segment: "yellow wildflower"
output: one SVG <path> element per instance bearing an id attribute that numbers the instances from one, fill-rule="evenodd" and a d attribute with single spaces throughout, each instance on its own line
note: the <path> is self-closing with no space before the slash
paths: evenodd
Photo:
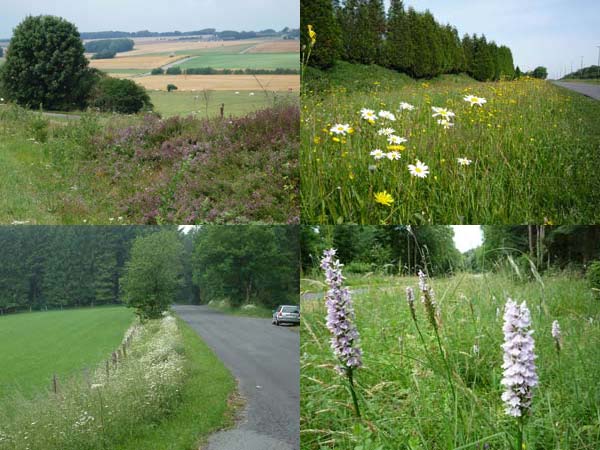
<path id="1" fill-rule="evenodd" d="M 309 24 L 308 27 L 307 25 L 309 37 L 311 41 L 311 46 L 315 44 L 316 42 L 316 33 L 313 29 L 313 26 Z"/>
<path id="2" fill-rule="evenodd" d="M 374 194 L 375 202 L 381 204 L 385 206 L 391 206 L 394 201 L 393 197 L 388 193 L 385 190 Z"/>

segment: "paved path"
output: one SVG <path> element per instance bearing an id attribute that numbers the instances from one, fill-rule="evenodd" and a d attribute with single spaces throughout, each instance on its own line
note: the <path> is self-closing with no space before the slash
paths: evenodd
<path id="1" fill-rule="evenodd" d="M 566 88 L 580 93 L 587 96 L 595 99 L 600 101 L 600 84 L 595 84 L 572 82 L 552 81 L 552 83 L 558 86 Z"/>
<path id="2" fill-rule="evenodd" d="M 235 429 L 219 432 L 210 437 L 207 450 L 299 450 L 299 334 L 296 329 L 271 325 L 270 319 L 264 319 L 232 316 L 220 313 L 206 306 L 185 306 L 179 305 L 173 307 L 174 311 L 194 329 L 215 352 L 238 380 L 241 393 L 245 398 L 247 403 L 243 418 Z"/>

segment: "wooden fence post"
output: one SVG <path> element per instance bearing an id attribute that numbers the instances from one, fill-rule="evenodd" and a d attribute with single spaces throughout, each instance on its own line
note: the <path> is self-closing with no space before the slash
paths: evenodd
<path id="1" fill-rule="evenodd" d="M 222 103 L 220 107 L 220 117 L 223 118 L 224 116 L 224 103 Z"/>
<path id="2" fill-rule="evenodd" d="M 106 376 L 108 382 L 110 370 L 110 363 L 108 359 L 106 361 Z"/>
<path id="3" fill-rule="evenodd" d="M 58 382 L 56 374 L 54 374 L 53 377 L 53 391 L 56 395 L 58 391 Z"/>

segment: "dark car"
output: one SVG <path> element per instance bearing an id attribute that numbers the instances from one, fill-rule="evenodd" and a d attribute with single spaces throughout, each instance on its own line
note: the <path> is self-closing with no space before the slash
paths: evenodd
<path id="1" fill-rule="evenodd" d="M 277 325 L 277 326 L 283 323 L 298 324 L 300 323 L 300 311 L 299 306 L 291 305 L 280 305 L 273 313 L 272 324 Z"/>

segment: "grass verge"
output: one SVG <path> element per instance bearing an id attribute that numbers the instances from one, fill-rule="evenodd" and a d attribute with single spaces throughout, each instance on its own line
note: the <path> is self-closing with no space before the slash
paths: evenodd
<path id="1" fill-rule="evenodd" d="M 262 318 L 271 318 L 273 314 L 271 309 L 267 308 L 263 306 L 255 306 L 251 308 L 237 307 L 232 307 L 218 302 L 214 302 L 211 304 L 209 304 L 210 308 L 221 312 L 227 314 L 237 316 L 253 317 Z"/>

